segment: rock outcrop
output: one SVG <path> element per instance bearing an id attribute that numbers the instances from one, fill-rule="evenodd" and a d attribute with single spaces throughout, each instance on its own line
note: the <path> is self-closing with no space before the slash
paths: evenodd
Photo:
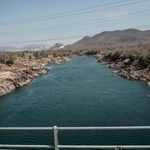
<path id="1" fill-rule="evenodd" d="M 37 65 L 36 67 L 34 66 L 30 66 L 23 68 L 15 70 L 9 71 L 4 71 L 0 72 L 0 96 L 4 95 L 19 87 L 23 86 L 30 82 L 31 80 L 32 79 L 37 76 L 43 73 L 46 73 L 48 70 L 48 68 L 41 65 Z"/>
<path id="2" fill-rule="evenodd" d="M 2 68 L 0 71 L 0 96 L 2 96 L 8 93 L 9 93 L 17 88 L 18 88 L 27 84 L 35 77 L 47 72 L 48 71 L 48 67 L 45 67 L 45 63 L 46 64 L 50 62 L 51 63 L 62 63 L 60 62 L 70 60 L 66 57 L 49 57 L 49 58 L 31 62 L 24 62 L 17 64 L 14 65 L 10 67 L 6 65 L 4 65 L 0 66 Z"/>
<path id="3" fill-rule="evenodd" d="M 144 67 L 142 67 L 140 66 L 138 58 L 136 58 L 133 60 L 130 59 L 132 58 L 125 58 L 119 57 L 115 60 L 114 61 L 111 55 L 108 55 L 106 58 L 105 56 L 102 58 L 97 60 L 100 62 L 105 65 L 106 65 L 111 68 L 117 69 L 118 70 L 117 74 L 125 78 L 132 80 L 140 80 L 148 82 L 150 81 L 150 66 Z"/>

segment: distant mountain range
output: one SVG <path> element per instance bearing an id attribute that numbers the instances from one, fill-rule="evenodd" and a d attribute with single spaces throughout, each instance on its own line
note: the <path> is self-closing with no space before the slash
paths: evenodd
<path id="1" fill-rule="evenodd" d="M 19 48 L 14 46 L 0 46 L 0 51 L 9 51 L 22 50 L 28 50 L 41 49 L 45 47 L 45 45 L 41 44 L 28 44 L 30 45 L 26 45 L 24 46 Z"/>
<path id="2" fill-rule="evenodd" d="M 28 44 L 30 45 L 26 45 L 20 48 L 23 49 L 30 49 L 28 50 L 33 49 L 41 49 L 45 47 L 45 45 L 41 44 Z"/>
<path id="3" fill-rule="evenodd" d="M 136 29 L 127 29 L 125 30 L 106 31 L 97 34 L 93 36 L 86 36 L 84 37 L 78 41 L 72 44 L 64 46 L 64 45 L 60 43 L 56 43 L 56 44 L 50 47 L 50 50 L 61 49 L 82 49 L 86 48 L 87 49 L 94 48 L 98 48 L 112 46 L 122 46 L 139 44 L 144 43 L 149 43 L 150 41 L 150 30 L 146 30 L 144 31 Z M 23 47 L 19 48 L 11 46 L 2 46 L 1 45 L 0 50 L 28 50 L 41 49 L 46 46 L 42 44 L 29 44 L 31 45 L 26 45 Z"/>
<path id="4" fill-rule="evenodd" d="M 0 51 L 13 51 L 17 50 L 15 51 L 20 50 L 40 50 L 44 48 L 44 49 L 48 49 L 53 50 L 60 49 L 64 48 L 64 44 L 58 43 L 57 43 L 52 46 L 51 47 L 47 45 L 48 46 L 41 44 L 32 44 L 26 45 L 22 47 L 18 48 L 19 47 L 9 46 L 0 46 Z"/>
<path id="5" fill-rule="evenodd" d="M 60 49 L 64 48 L 64 44 L 60 43 L 57 43 L 55 44 L 48 49 L 52 50 Z"/>
<path id="6" fill-rule="evenodd" d="M 0 46 L 0 51 L 6 51 L 13 50 L 11 51 L 18 50 L 18 48 L 13 46 Z"/>
<path id="7" fill-rule="evenodd" d="M 133 45 L 143 43 L 149 43 L 150 41 L 150 30 L 140 31 L 142 30 L 132 29 L 126 29 L 128 30 L 123 30 L 107 31 L 100 33 L 90 37 L 91 36 L 86 36 L 84 37 L 80 40 L 70 45 L 67 45 L 66 48 L 71 48 L 75 49 L 79 48 L 98 48 L 106 46 L 116 46 Z"/>

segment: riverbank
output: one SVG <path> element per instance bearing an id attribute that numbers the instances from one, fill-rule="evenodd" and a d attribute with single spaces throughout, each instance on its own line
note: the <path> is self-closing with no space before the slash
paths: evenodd
<path id="1" fill-rule="evenodd" d="M 115 53 L 117 54 L 98 55 L 97 58 L 100 63 L 105 65 L 111 68 L 115 69 L 116 70 L 112 73 L 116 73 L 120 76 L 131 80 L 139 80 L 149 82 L 150 80 L 150 72 L 149 59 L 141 57 L 135 57 L 132 55 L 130 55 L 126 56 L 120 53 Z"/>
<path id="2" fill-rule="evenodd" d="M 19 61 L 12 65 L 0 64 L 0 96 L 2 96 L 9 93 L 17 88 L 21 87 L 27 84 L 35 77 L 47 72 L 49 69 L 45 65 L 49 63 L 59 64 L 65 61 L 69 60 L 69 58 L 68 57 L 64 57 L 56 56 L 58 57 L 49 56 L 45 58 L 44 58 L 28 60 L 25 60 Z"/>

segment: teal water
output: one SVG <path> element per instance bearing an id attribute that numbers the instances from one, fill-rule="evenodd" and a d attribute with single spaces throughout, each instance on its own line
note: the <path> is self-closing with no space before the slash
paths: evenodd
<path id="1" fill-rule="evenodd" d="M 47 65 L 51 68 L 49 72 L 34 79 L 27 85 L 7 95 L 0 98 L 0 126 L 55 126 L 53 125 L 62 126 L 116 126 L 139 125 L 150 125 L 150 99 L 148 96 L 150 93 L 150 89 L 144 82 L 138 81 L 132 81 L 116 76 L 112 76 L 111 70 L 105 66 L 100 64 L 92 57 L 76 56 L 70 61 L 57 65 Z M 150 144 L 150 132 L 146 131 L 128 132 L 112 132 L 78 132 L 60 133 L 61 144 L 114 144 Z M 1 143 L 7 143 L 8 141 L 12 143 L 45 144 L 53 143 L 51 134 L 47 132 L 31 132 L 24 131 L 23 133 L 17 132 L 8 132 L 0 131 L 0 139 Z"/>

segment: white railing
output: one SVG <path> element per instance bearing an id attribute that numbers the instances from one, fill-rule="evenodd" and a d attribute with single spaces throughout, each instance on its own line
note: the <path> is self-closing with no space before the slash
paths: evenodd
<path id="1" fill-rule="evenodd" d="M 88 149 L 86 148 L 95 149 L 113 149 L 117 150 L 126 149 L 150 149 L 150 145 L 59 145 L 58 135 L 58 131 L 64 130 L 102 130 L 100 131 L 109 130 L 116 130 L 114 131 L 123 130 L 150 130 L 150 126 L 129 126 L 119 127 L 121 126 L 115 127 L 59 127 L 56 126 L 52 127 L 0 127 L 0 131 L 3 130 L 7 131 L 10 130 L 35 130 L 39 131 L 42 130 L 53 131 L 54 137 L 54 146 L 48 145 L 18 145 L 4 144 L 0 144 L 0 149 L 3 148 L 36 148 L 43 149 L 41 148 L 48 149 L 53 149 L 57 150 L 62 149 Z"/>

